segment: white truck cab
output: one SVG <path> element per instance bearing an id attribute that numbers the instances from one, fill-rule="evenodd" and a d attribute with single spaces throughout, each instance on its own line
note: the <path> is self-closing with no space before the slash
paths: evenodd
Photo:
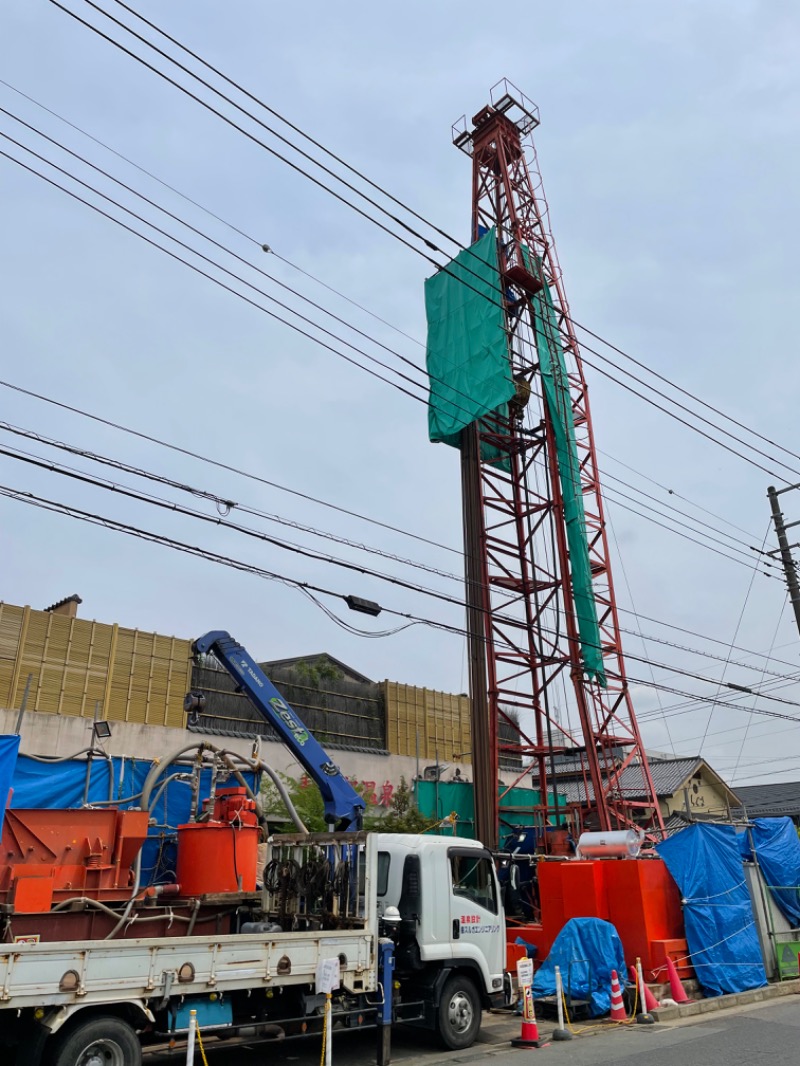
<path id="1" fill-rule="evenodd" d="M 377 858 L 376 896 L 378 917 L 384 917 L 389 907 L 398 908 L 400 920 L 396 936 L 398 978 L 401 984 L 398 1017 L 407 1022 L 436 1028 L 444 1045 L 455 1049 L 470 1046 L 478 1032 L 482 1008 L 502 1004 L 506 945 L 504 919 L 499 886 L 491 854 L 480 843 L 460 838 L 376 833 Z M 425 1006 L 423 1018 L 403 1018 L 402 1000 L 419 1002 L 421 995 Z"/>

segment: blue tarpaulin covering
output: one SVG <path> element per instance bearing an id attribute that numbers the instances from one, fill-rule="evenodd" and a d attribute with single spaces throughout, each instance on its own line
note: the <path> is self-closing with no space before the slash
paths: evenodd
<path id="1" fill-rule="evenodd" d="M 575 998 L 590 1000 L 590 1012 L 594 1017 L 607 1013 L 610 1009 L 611 970 L 615 969 L 623 986 L 626 970 L 623 947 L 617 931 L 611 923 L 596 918 L 575 918 L 566 923 L 554 942 L 546 959 L 534 977 L 533 994 L 535 998 L 554 995 L 556 990 L 554 966 L 559 966 L 565 991 Z"/>
<path id="2" fill-rule="evenodd" d="M 60 809 L 79 808 L 83 802 L 86 777 L 86 761 L 74 759 L 56 763 L 38 761 L 24 755 L 19 757 L 13 779 L 12 808 L 35 808 Z M 155 824 L 150 827 L 148 840 L 144 847 L 142 862 L 142 884 L 146 885 L 170 879 L 175 865 L 176 827 L 189 821 L 191 806 L 191 790 L 188 782 L 172 781 L 166 787 L 152 810 Z M 151 761 L 112 757 L 110 759 L 96 758 L 92 760 L 88 799 L 90 804 L 112 798 L 121 809 L 138 806 L 140 793 L 152 765 Z M 199 788 L 201 801 L 210 791 L 211 769 L 203 769 Z M 257 774 L 243 772 L 243 777 L 254 791 L 258 790 Z M 220 782 L 221 787 L 237 786 L 239 782 L 232 778 L 229 782 Z M 2 748 L 0 748 L 0 787 L 2 787 Z M 159 791 L 157 783 L 153 796 Z M 174 766 L 167 771 L 174 773 Z"/>
<path id="3" fill-rule="evenodd" d="M 673 835 L 656 846 L 682 894 L 686 936 L 693 966 L 705 995 L 713 996 L 760 987 L 767 984 L 751 901 L 745 879 L 741 855 L 734 828 L 726 825 L 695 824 Z"/>
<path id="4" fill-rule="evenodd" d="M 17 759 L 20 740 L 19 735 L 0 735 L 0 824 L 1 826 L 13 779 L 15 766 Z"/>
<path id="5" fill-rule="evenodd" d="M 800 841 L 795 827 L 790 817 L 755 819 L 750 830 L 745 831 L 738 836 L 744 858 L 752 858 L 753 851 L 776 903 L 793 928 L 800 928 Z"/>

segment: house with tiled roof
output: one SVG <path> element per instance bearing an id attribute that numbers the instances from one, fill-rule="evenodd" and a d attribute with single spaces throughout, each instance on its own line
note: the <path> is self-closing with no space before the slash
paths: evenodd
<path id="1" fill-rule="evenodd" d="M 663 819 L 668 828 L 676 829 L 694 821 L 727 821 L 742 808 L 739 796 L 701 756 L 679 758 L 658 754 L 648 756 L 651 776 Z M 559 794 L 565 794 L 569 805 L 583 802 L 586 794 L 583 773 L 567 762 L 556 769 Z M 624 798 L 631 800 L 643 799 L 641 768 L 637 765 L 626 768 L 620 776 L 619 791 Z M 593 793 L 589 782 L 589 799 L 593 798 Z"/>

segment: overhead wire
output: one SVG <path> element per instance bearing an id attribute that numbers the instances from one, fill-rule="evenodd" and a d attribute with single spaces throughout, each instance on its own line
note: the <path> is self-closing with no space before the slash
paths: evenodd
<path id="1" fill-rule="evenodd" d="M 93 4 L 92 5 L 92 6 L 96 7 L 96 10 L 100 10 L 102 9 L 98 9 L 97 5 Z M 171 240 L 173 240 L 175 239 L 171 236 L 173 235 L 167 235 L 165 236 L 169 236 Z M 671 402 L 673 402 L 670 398 L 666 398 Z M 63 5 L 57 4 L 57 6 L 61 6 Z M 746 447 L 750 447 L 752 446 L 748 446 Z M 43 176 L 41 175 L 40 175 L 38 176 Z M 750 431 L 749 431 L 747 432 L 752 432 Z M 46 180 L 48 180 L 47 178 Z M 115 219 L 114 221 L 116 221 Z M 163 252 L 163 249 L 162 250 Z M 746 428 L 747 430 L 747 427 Z"/>
<path id="2" fill-rule="evenodd" d="M 732 654 L 732 648 L 734 643 L 737 638 L 751 595 L 755 578 L 756 571 L 756 567 L 754 566 L 734 632 L 731 642 L 730 654 Z M 703 749 L 714 712 L 714 705 L 712 704 L 699 749 L 701 755 Z M 719 683 L 720 687 L 718 693 L 722 690 L 723 685 L 725 685 L 724 679 L 728 668 L 728 661 L 723 668 L 722 674 Z M 768 523 L 762 544 L 762 550 L 765 544 L 772 523 Z"/>
<path id="3" fill-rule="evenodd" d="M 0 420 L 0 430 L 64 451 L 69 454 L 102 464 L 117 470 L 153 481 L 214 503 L 224 517 L 233 509 L 282 524 L 362 550 L 382 556 L 399 563 L 425 570 L 438 576 L 462 583 L 463 577 L 417 561 L 404 558 L 371 546 L 340 537 L 323 530 L 277 516 L 223 497 L 206 489 L 167 477 L 101 454 L 95 451 L 66 443 L 35 431 L 30 431 Z M 677 644 L 655 636 L 642 634 L 640 630 L 631 630 L 620 626 L 622 632 L 637 636 L 643 640 L 650 640 L 694 654 L 720 661 L 730 662 L 729 658 L 723 659 L 703 650 Z M 733 663 L 744 668 L 757 669 L 747 663 Z M 780 677 L 786 676 L 767 669 L 770 674 Z"/>
<path id="4" fill-rule="evenodd" d="M 156 533 L 104 516 L 5 485 L 0 485 L 0 495 L 34 506 L 132 536 L 146 541 L 164 546 L 270 580 L 276 580 L 291 587 L 302 588 L 325 595 L 332 596 L 346 601 L 345 595 L 311 583 L 292 578 L 264 568 Z M 390 615 L 462 636 L 466 633 L 463 628 L 429 618 L 388 608 L 382 608 Z M 715 706 L 724 706 L 754 714 L 796 722 L 800 719 L 784 713 L 763 708 L 744 708 L 736 704 L 716 699 Z M 681 695 L 691 695 L 672 686 L 667 686 L 642 679 L 629 677 L 628 681 Z M 789 701 L 779 701 L 799 708 L 800 704 Z M 700 680 L 712 681 L 701 676 Z M 610 675 L 620 680 L 618 675 Z"/>
<path id="5" fill-rule="evenodd" d="M 461 251 L 468 251 L 461 241 L 448 233 L 348 162 L 247 89 L 152 21 L 121 0 L 114 0 L 114 2 L 223 80 L 283 123 L 289 128 L 395 204 L 453 244 Z M 709 410 L 796 459 L 800 459 L 800 453 L 787 448 L 774 441 L 681 387 L 567 314 L 572 324 L 644 370 L 688 397 L 699 402 Z M 106 14 L 98 4 L 90 3 L 95 9 Z M 338 180 L 342 179 L 331 172 Z M 415 234 L 423 240 L 422 235 Z"/>
<path id="6" fill-rule="evenodd" d="M 349 328 L 353 328 L 361 336 L 377 344 L 385 350 L 401 359 L 407 364 L 424 373 L 424 369 L 417 364 L 403 356 L 399 353 L 362 331 L 357 329 L 345 320 L 331 312 L 326 308 L 309 299 L 303 294 L 299 293 L 276 278 L 268 272 L 256 266 L 226 247 L 185 221 L 144 195 L 118 179 L 111 175 L 106 171 L 87 160 L 58 141 L 27 123 L 23 120 L 4 109 L 0 108 L 0 112 L 4 113 L 30 130 L 41 136 L 57 147 L 66 152 L 103 175 L 108 178 L 157 209 L 168 215 L 169 217 L 190 229 L 194 233 L 209 241 L 218 248 L 230 254 L 243 263 L 251 267 L 263 275 L 289 291 L 294 295 L 308 302 L 314 307 L 333 317 L 335 320 Z M 150 172 L 139 166 L 125 156 L 119 156 L 127 162 L 169 189 L 181 196 L 190 203 L 198 207 L 209 214 L 216 219 L 223 222 L 236 232 L 244 236 L 255 244 L 258 244 L 255 238 L 249 236 L 244 231 L 220 218 L 218 215 L 186 196 L 174 187 L 162 181 Z M 19 94 L 51 114 L 53 114 L 61 120 L 98 143 L 105 148 L 117 155 L 121 155 L 120 154 L 86 132 L 54 112 L 40 104 L 32 98 L 23 93 Z M 647 497 L 656 501 L 656 498 L 649 495 L 642 490 L 609 473 L 604 476 L 621 483 Z M 701 520 L 689 515 L 672 505 L 668 505 L 678 513 L 710 528 L 715 528 L 706 523 Z M 293 266 L 288 259 L 279 255 L 277 257 Z M 7 86 L 14 91 L 20 93 L 14 86 Z M 719 530 L 716 530 L 733 539 L 731 535 Z M 747 545 L 749 550 L 756 551 L 751 545 Z M 318 279 L 314 278 L 319 284 L 325 284 Z M 314 277 L 304 271 L 300 271 L 310 277 Z M 366 310 L 362 305 L 358 305 L 362 310 Z M 346 299 L 342 294 L 337 292 L 337 295 L 341 296 Z M 674 490 L 667 490 L 671 495 Z M 641 475 L 640 476 L 647 477 L 647 475 Z M 771 565 L 768 561 L 766 565 Z M 385 320 L 381 319 L 379 320 L 385 322 Z M 649 478 L 647 479 L 653 481 L 653 479 Z M 708 512 L 710 515 L 714 512 Z M 678 523 L 684 526 L 684 523 Z M 720 516 L 713 516 L 719 518 Z M 624 466 L 628 465 L 623 463 Z M 8 83 L 2 83 L 8 85 Z M 704 510 L 708 509 L 700 508 Z M 719 519 L 725 521 L 725 519 Z"/>
<path id="7" fill-rule="evenodd" d="M 178 238 L 157 226 L 142 216 L 121 204 L 101 191 L 90 185 L 74 175 L 66 171 L 61 167 L 37 153 L 31 149 L 12 138 L 7 134 L 0 132 L 0 136 L 4 136 L 14 144 L 21 148 L 35 157 L 58 171 L 101 197 L 123 211 L 129 214 L 143 224 L 149 226 L 161 235 L 166 237 L 176 243 L 187 251 L 198 256 L 204 261 L 215 266 L 231 277 L 257 292 L 301 319 L 302 321 L 307 323 L 322 331 L 323 333 L 371 361 L 396 374 L 410 383 L 421 387 L 420 383 L 415 383 L 406 375 L 385 363 L 381 360 L 378 360 L 362 349 L 355 346 L 343 338 L 333 333 L 318 323 L 271 296 L 263 290 L 252 284 L 208 257 L 191 246 L 179 240 Z M 88 162 L 87 160 L 61 145 L 45 134 L 41 134 L 46 139 L 51 142 L 62 148 L 70 154 L 79 159 L 126 189 L 167 214 L 172 218 L 186 226 L 195 233 L 208 240 L 213 244 L 224 251 L 230 251 L 189 224 L 178 218 L 172 213 L 161 207 L 148 198 L 137 192 L 125 183 L 119 181 L 105 171 Z M 253 305 L 264 311 L 269 315 L 315 342 L 332 351 L 361 369 L 365 369 L 374 376 L 390 384 L 423 403 L 425 402 L 424 398 L 410 393 L 403 387 L 366 368 L 361 364 L 309 334 L 295 324 L 258 305 Z M 31 169 L 31 172 L 55 185 L 58 188 L 98 211 L 106 217 L 116 222 L 136 235 L 141 237 L 156 247 L 196 270 L 199 268 L 190 263 L 186 263 L 186 261 L 161 245 L 142 234 L 138 231 L 126 225 L 119 220 L 109 215 L 81 197 L 33 169 L 26 167 L 26 169 Z M 4 109 L 0 108 L 0 112 L 4 113 L 25 125 L 28 129 L 34 129 L 24 122 Z M 778 569 L 777 564 L 768 559 L 764 559 L 764 565 Z M 199 270 L 200 273 L 219 284 L 221 284 L 218 279 L 209 276 L 205 271 Z M 241 257 L 231 252 L 236 258 L 248 265 L 252 265 Z M 715 538 L 709 538 L 709 535 L 700 529 L 699 533 L 709 539 L 714 540 Z M 21 165 L 25 165 L 12 156 L 6 156 Z M 234 294 L 239 295 L 243 298 L 242 294 L 230 289 L 230 287 L 222 285 L 230 291 L 234 291 Z M 323 308 L 311 301 L 314 306 L 328 313 L 327 309 Z M 262 271 L 258 271 L 272 280 L 275 280 L 272 276 Z M 406 362 L 413 366 L 417 365 L 401 356 L 400 357 Z M 690 537 L 685 538 L 696 543 L 704 543 L 697 541 Z M 686 526 L 686 524 L 677 519 L 678 524 Z M 339 317 L 334 315 L 337 321 L 344 322 Z M 294 290 L 290 290 L 296 295 L 303 297 Z M 388 351 L 393 351 L 384 345 L 381 345 Z M 364 336 L 369 336 L 360 331 L 358 331 Z M 639 514 L 635 510 L 633 514 Z M 703 544 L 703 546 L 709 547 L 711 546 Z M 639 516 L 647 518 L 650 516 Z M 670 530 L 673 532 L 679 532 L 675 530 Z M 672 527 L 663 527 L 670 529 Z M 718 551 L 717 554 L 723 554 Z"/>
<path id="8" fill-rule="evenodd" d="M 209 216 L 261 249 L 262 245 L 258 239 L 150 171 L 83 128 L 6 81 L 0 79 L 1 84 L 95 143 Z M 421 348 L 426 347 L 421 341 L 326 282 L 277 251 L 274 247 L 270 247 L 270 253 L 274 257 L 302 275 L 404 337 Z M 753 539 L 753 535 L 728 519 L 688 498 L 677 490 L 669 487 L 602 449 L 598 448 L 598 453 L 658 487 L 668 494 L 676 496 L 693 507 Z M 604 479 L 615 480 L 633 490 L 647 496 L 642 490 L 606 471 L 601 471 Z M 691 518 L 679 509 L 674 508 L 677 512 Z"/>
<path id="9" fill-rule="evenodd" d="M 438 269 L 450 272 L 447 264 L 440 264 L 421 249 L 415 247 L 402 235 L 398 234 L 318 179 L 243 128 L 174 79 L 101 29 L 71 10 L 58 0 L 49 0 L 49 2 L 186 94 L 269 152 L 350 207 L 430 262 Z M 304 151 L 250 112 L 165 51 L 118 19 L 92 0 L 84 0 L 84 3 L 108 19 L 126 32 L 254 121 L 306 159 L 337 180 L 424 242 L 427 247 L 443 254 L 442 250 L 414 230 L 368 196 Z M 591 352 L 603 361 L 610 363 L 617 369 L 678 408 L 683 410 L 716 431 L 740 443 L 745 447 L 777 463 L 799 477 L 800 472 L 775 457 L 771 456 L 702 416 L 648 383 L 644 382 L 633 373 L 625 370 L 585 343 L 582 348 Z M 765 467 L 757 461 L 688 422 L 674 412 L 668 410 L 589 361 L 583 356 L 583 362 L 627 390 L 724 449 L 781 481 L 788 483 L 786 477 Z M 159 32 L 163 32 L 153 23 L 147 23 Z M 470 288 L 475 288 L 462 278 L 462 282 Z"/>
<path id="10" fill-rule="evenodd" d="M 424 586 L 332 556 L 326 556 L 292 542 L 283 541 L 246 526 L 194 510 L 149 494 L 145 494 L 126 486 L 97 479 L 83 473 L 43 460 L 39 457 L 0 448 L 0 454 L 108 491 L 239 533 L 313 560 L 371 577 L 461 608 L 466 606 L 463 600 Z M 668 669 L 683 676 L 719 686 L 718 694 L 722 687 L 753 693 L 752 689 L 704 676 L 700 674 L 629 653 L 629 659 L 660 668 Z M 759 692 L 759 698 L 792 706 L 800 707 L 798 702 Z M 500 615 L 500 619 L 508 624 L 519 624 L 513 617 Z"/>

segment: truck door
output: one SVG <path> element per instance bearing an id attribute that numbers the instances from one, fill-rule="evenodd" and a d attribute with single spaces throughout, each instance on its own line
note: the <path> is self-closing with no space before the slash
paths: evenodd
<path id="1" fill-rule="evenodd" d="M 451 883 L 450 909 L 451 913 L 451 936 L 454 955 L 474 958 L 484 971 L 488 988 L 492 987 L 492 978 L 502 974 L 505 966 L 505 937 L 504 920 L 493 860 L 488 851 L 455 846 L 448 849 Z"/>

